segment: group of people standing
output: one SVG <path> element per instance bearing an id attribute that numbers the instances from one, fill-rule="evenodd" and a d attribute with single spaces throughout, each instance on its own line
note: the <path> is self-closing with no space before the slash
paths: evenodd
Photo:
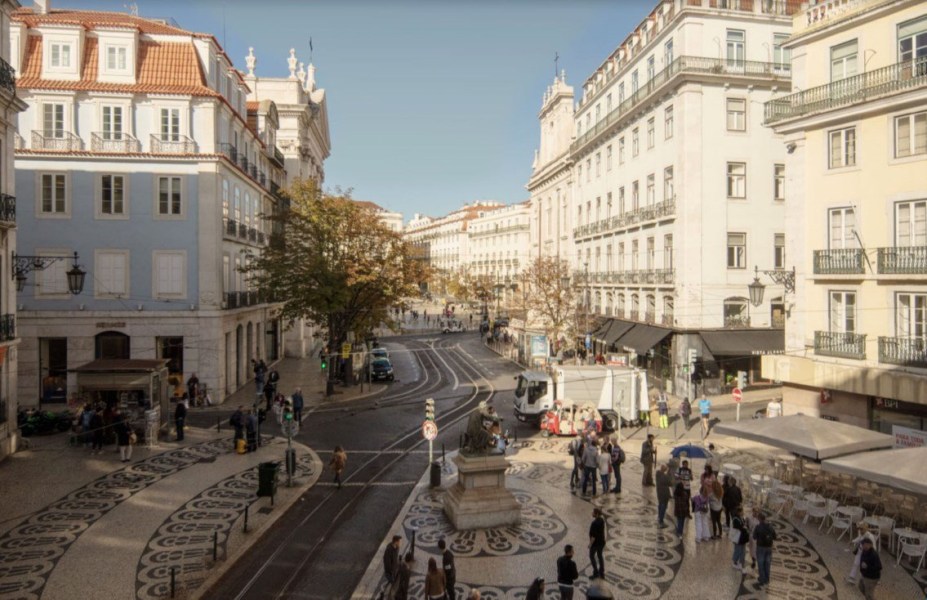
<path id="1" fill-rule="evenodd" d="M 110 407 L 102 403 L 95 406 L 89 402 L 84 405 L 77 419 L 85 446 L 90 449 L 90 454 L 102 454 L 104 444 L 108 439 L 111 444 L 114 436 L 120 454 L 121 462 L 131 462 L 132 448 L 137 438 L 129 419 L 123 414 L 118 406 Z M 112 433 L 107 435 L 108 430 Z"/>

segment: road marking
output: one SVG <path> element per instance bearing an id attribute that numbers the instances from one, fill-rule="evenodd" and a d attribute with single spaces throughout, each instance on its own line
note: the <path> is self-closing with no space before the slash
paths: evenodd
<path id="1" fill-rule="evenodd" d="M 352 450 L 348 447 L 344 452 L 351 454 L 358 454 L 362 455 L 369 454 L 382 454 L 387 455 L 408 453 L 406 454 L 427 454 L 428 450 L 414 450 L 410 451 L 394 450 L 381 451 L 375 450 Z M 320 450 L 316 449 L 315 453 L 322 455 L 331 453 L 334 450 Z"/>
<path id="2" fill-rule="evenodd" d="M 459 385 L 459 381 L 456 373 L 444 359 L 437 351 L 439 349 L 433 348 L 436 350 L 435 355 L 445 366 L 451 373 L 453 377 L 454 381 L 454 386 L 453 384 L 452 390 L 458 389 Z"/>
<path id="3" fill-rule="evenodd" d="M 374 487 L 394 487 L 403 486 L 416 485 L 420 482 L 417 480 L 412 480 L 410 481 L 388 482 L 347 482 L 342 484 L 343 487 L 363 487 L 367 486 Z M 331 482 L 318 482 L 313 486 L 328 487 L 338 487 L 338 484 Z"/>

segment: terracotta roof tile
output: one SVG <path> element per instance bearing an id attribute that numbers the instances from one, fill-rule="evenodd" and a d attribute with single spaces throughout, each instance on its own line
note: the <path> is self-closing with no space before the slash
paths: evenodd
<path id="1" fill-rule="evenodd" d="M 31 28 L 45 24 L 80 25 L 87 29 L 112 26 L 133 28 L 144 34 L 190 35 L 193 33 L 154 19 L 145 18 L 123 13 L 86 10 L 52 9 L 46 14 L 37 14 L 30 8 L 19 8 L 12 13 L 12 20 L 21 21 Z"/>

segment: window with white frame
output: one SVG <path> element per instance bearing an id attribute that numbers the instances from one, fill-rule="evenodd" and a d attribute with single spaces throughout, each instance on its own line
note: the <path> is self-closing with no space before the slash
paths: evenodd
<path id="1" fill-rule="evenodd" d="M 125 177 L 122 175 L 116 175 L 106 174 L 101 176 L 101 181 L 100 213 L 105 216 L 120 216 L 125 215 Z"/>
<path id="2" fill-rule="evenodd" d="M 639 199 L 639 182 L 635 180 L 632 184 L 632 202 L 631 211 L 636 211 L 640 208 Z"/>
<path id="3" fill-rule="evenodd" d="M 612 200 L 612 192 L 607 192 L 606 209 L 606 215 L 605 217 L 608 221 L 611 218 L 613 205 Z"/>
<path id="4" fill-rule="evenodd" d="M 858 41 L 854 39 L 848 42 L 832 47 L 830 51 L 831 65 L 831 81 L 833 82 L 856 75 L 858 71 Z"/>
<path id="5" fill-rule="evenodd" d="M 223 291 L 226 292 L 232 291 L 230 285 L 232 280 L 231 263 L 231 257 L 226 254 L 223 257 Z"/>
<path id="6" fill-rule="evenodd" d="M 595 203 L 595 221 L 597 221 L 601 220 L 601 197 L 597 197 Z"/>
<path id="7" fill-rule="evenodd" d="M 663 323 L 669 325 L 674 324 L 674 299 L 670 296 L 663 296 Z"/>
<path id="8" fill-rule="evenodd" d="M 583 126 L 582 121 L 578 119 L 577 122 L 577 137 L 581 137 L 583 133 Z"/>
<path id="9" fill-rule="evenodd" d="M 856 165 L 856 127 L 850 127 L 829 132 L 829 168 L 836 168 L 849 167 Z"/>
<path id="10" fill-rule="evenodd" d="M 899 62 L 906 63 L 905 67 L 907 71 L 919 77 L 927 76 L 927 14 L 903 23 L 899 24 L 897 33 L 899 53 Z"/>
<path id="11" fill-rule="evenodd" d="M 923 342 L 927 336 L 927 294 L 921 293 L 902 292 L 895 295 L 895 335 L 900 338 L 921 340 Z"/>
<path id="12" fill-rule="evenodd" d="M 60 139 L 64 137 L 65 129 L 64 120 L 65 108 L 64 104 L 58 103 L 43 103 L 43 126 L 42 135 L 47 138 L 51 138 Z"/>
<path id="13" fill-rule="evenodd" d="M 746 298 L 738 297 L 731 297 L 724 300 L 723 305 L 723 314 L 725 327 L 749 326 L 749 320 L 747 302 Z"/>
<path id="14" fill-rule="evenodd" d="M 615 309 L 615 316 L 621 317 L 625 317 L 626 301 L 626 297 L 624 293 L 619 293 L 617 297 L 617 303 Z"/>
<path id="15" fill-rule="evenodd" d="M 116 46 L 110 45 L 106 47 L 106 70 L 109 71 L 124 72 L 128 70 L 128 59 L 127 61 L 128 49 L 124 46 Z"/>
<path id="16" fill-rule="evenodd" d="M 674 168 L 671 166 L 664 169 L 664 193 L 663 198 L 665 202 L 671 201 L 674 197 Z"/>
<path id="17" fill-rule="evenodd" d="M 40 213 L 47 215 L 63 215 L 68 212 L 67 177 L 64 173 L 45 173 L 40 175 L 41 191 L 41 196 Z"/>
<path id="18" fill-rule="evenodd" d="M 780 201 L 784 201 L 785 197 L 785 164 L 774 164 L 774 200 Z"/>
<path id="19" fill-rule="evenodd" d="M 899 202 L 895 204 L 895 247 L 916 247 L 927 246 L 927 200 Z"/>
<path id="20" fill-rule="evenodd" d="M 601 115 L 601 105 L 597 103 L 595 107 L 595 120 L 597 124 L 600 121 Z"/>
<path id="21" fill-rule="evenodd" d="M 623 272 L 625 265 L 625 243 L 621 241 L 618 245 L 617 258 L 616 268 L 618 272 Z"/>
<path id="22" fill-rule="evenodd" d="M 726 98 L 727 131 L 746 131 L 746 100 L 741 98 Z"/>
<path id="23" fill-rule="evenodd" d="M 785 269 L 785 234 L 781 233 L 776 233 L 774 236 L 774 269 Z"/>
<path id="24" fill-rule="evenodd" d="M 727 233 L 727 269 L 746 269 L 746 233 Z"/>
<path id="25" fill-rule="evenodd" d="M 655 237 L 648 237 L 646 240 L 646 270 L 653 270 L 655 267 Z"/>
<path id="26" fill-rule="evenodd" d="M 582 186 L 583 180 L 583 166 L 582 164 L 578 164 L 577 179 L 579 186 Z"/>
<path id="27" fill-rule="evenodd" d="M 160 176 L 157 178 L 158 184 L 158 214 L 162 216 L 179 216 L 183 214 L 182 193 L 182 178 L 175 176 Z"/>
<path id="28" fill-rule="evenodd" d="M 655 174 L 648 174 L 646 181 L 646 201 L 648 206 L 651 206 L 655 204 Z"/>
<path id="29" fill-rule="evenodd" d="M 829 331 L 835 333 L 856 333 L 856 293 L 849 291 L 830 291 L 829 296 Z"/>
<path id="30" fill-rule="evenodd" d="M 655 144 L 655 117 L 650 117 L 647 122 L 647 139 L 648 149 L 654 148 Z"/>
<path id="31" fill-rule="evenodd" d="M 67 43 L 54 42 L 50 44 L 50 54 L 49 58 L 51 67 L 58 68 L 70 68 L 71 66 L 72 45 Z"/>
<path id="32" fill-rule="evenodd" d="M 673 234 L 664 234 L 663 255 L 663 269 L 670 270 L 674 268 L 674 261 L 673 238 Z"/>
<path id="33" fill-rule="evenodd" d="M 618 87 L 619 97 L 619 104 L 623 103 L 625 99 L 625 86 L 624 82 L 620 82 Z"/>
<path id="34" fill-rule="evenodd" d="M 895 158 L 901 158 L 916 155 L 927 154 L 927 111 L 896 117 L 894 121 L 895 145 Z"/>
<path id="35" fill-rule="evenodd" d="M 619 165 L 624 164 L 625 160 L 625 137 L 620 137 L 618 143 L 618 159 Z"/>
<path id="36" fill-rule="evenodd" d="M 587 159 L 586 164 L 586 180 L 587 182 L 591 182 L 592 176 L 592 170 L 591 159 Z"/>
<path id="37" fill-rule="evenodd" d="M 129 271 L 129 253 L 125 250 L 96 250 L 95 255 L 95 261 L 93 277 L 94 281 L 94 293 L 96 297 L 114 297 L 118 298 L 126 296 L 128 292 L 128 286 L 127 275 Z"/>
<path id="38" fill-rule="evenodd" d="M 601 176 L 601 152 L 597 152 L 595 156 L 595 170 L 596 176 L 597 178 Z"/>
<path id="39" fill-rule="evenodd" d="M 608 145 L 606 148 L 606 170 L 611 172 L 612 166 L 612 146 Z"/>
<path id="40" fill-rule="evenodd" d="M 734 30 L 728 29 L 726 35 L 726 53 L 727 63 L 729 67 L 742 67 L 745 59 L 745 32 L 742 30 Z"/>
<path id="41" fill-rule="evenodd" d="M 652 81 L 655 76 L 655 58 L 652 54 L 647 60 L 647 75 L 648 81 Z"/>
<path id="42" fill-rule="evenodd" d="M 67 282 L 67 272 L 71 267 L 68 261 L 58 260 L 50 263 L 45 268 L 34 271 L 36 291 L 36 296 L 48 296 L 65 297 L 69 296 L 69 292 Z M 47 250 L 37 251 L 36 254 L 40 256 L 61 256 L 67 252 L 63 249 L 59 251 Z"/>
<path id="43" fill-rule="evenodd" d="M 123 106 L 102 106 L 102 134 L 104 140 L 122 140 L 123 136 Z"/>
<path id="44" fill-rule="evenodd" d="M 175 251 L 159 250 L 154 252 L 154 296 L 160 298 L 180 298 L 186 296 L 186 251 Z"/>
<path id="45" fill-rule="evenodd" d="M 639 129 L 635 127 L 632 131 L 632 157 L 636 157 L 639 153 Z"/>
<path id="46" fill-rule="evenodd" d="M 669 139 L 673 137 L 674 123 L 674 113 L 673 106 L 671 105 L 666 107 L 664 111 L 664 129 L 665 139 Z"/>
<path id="47" fill-rule="evenodd" d="M 606 271 L 610 273 L 614 269 L 612 250 L 612 245 L 608 244 L 606 247 Z"/>
<path id="48" fill-rule="evenodd" d="M 618 204 L 618 214 L 623 215 L 626 211 L 626 206 L 625 187 L 621 186 L 619 189 Z"/>
<path id="49" fill-rule="evenodd" d="M 632 72 L 631 79 L 631 91 L 632 95 L 638 91 L 639 87 L 639 75 L 636 69 Z"/>
<path id="50" fill-rule="evenodd" d="M 746 194 L 746 163 L 730 162 L 727 165 L 727 194 L 728 198 L 745 198 Z"/>
<path id="51" fill-rule="evenodd" d="M 240 224 L 242 221 L 241 189 L 236 185 L 234 189 L 233 219 Z"/>
<path id="52" fill-rule="evenodd" d="M 791 50 L 783 46 L 788 40 L 790 34 L 780 33 L 773 34 L 773 57 L 774 69 L 781 71 L 785 71 L 790 70 L 791 60 Z"/>
<path id="53" fill-rule="evenodd" d="M 606 97 L 606 114 L 610 113 L 612 109 L 612 95 L 610 92 Z"/>
<path id="54" fill-rule="evenodd" d="M 664 57 L 663 64 L 664 68 L 670 66 L 674 59 L 674 55 L 673 40 L 671 39 L 666 41 L 664 45 Z"/>
<path id="55" fill-rule="evenodd" d="M 160 111 L 160 131 L 161 141 L 169 142 L 176 142 L 180 141 L 180 110 L 177 108 L 162 108 Z"/>
<path id="56" fill-rule="evenodd" d="M 635 271 L 639 270 L 639 241 L 633 239 L 631 249 L 631 270 Z"/>
<path id="57" fill-rule="evenodd" d="M 222 180 L 222 206 L 223 218 L 226 220 L 230 217 L 230 188 L 228 179 L 224 178 Z"/>
<path id="58" fill-rule="evenodd" d="M 830 209 L 828 213 L 829 223 L 829 244 L 828 248 L 832 250 L 853 248 L 857 247 L 855 235 L 855 212 L 853 208 L 844 207 Z"/>

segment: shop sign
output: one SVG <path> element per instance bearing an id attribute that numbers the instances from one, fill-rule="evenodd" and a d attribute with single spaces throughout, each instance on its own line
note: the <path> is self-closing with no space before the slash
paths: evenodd
<path id="1" fill-rule="evenodd" d="M 901 426 L 892 425 L 892 434 L 895 438 L 895 442 L 894 446 L 897 448 L 902 448 L 923 447 L 927 446 L 927 432 Z"/>
<path id="2" fill-rule="evenodd" d="M 629 355 L 625 354 L 609 354 L 607 357 L 607 364 L 611 366 L 618 366 L 629 367 Z"/>
<path id="3" fill-rule="evenodd" d="M 126 326 L 126 322 L 96 322 L 95 327 L 102 329 L 125 328 Z"/>

